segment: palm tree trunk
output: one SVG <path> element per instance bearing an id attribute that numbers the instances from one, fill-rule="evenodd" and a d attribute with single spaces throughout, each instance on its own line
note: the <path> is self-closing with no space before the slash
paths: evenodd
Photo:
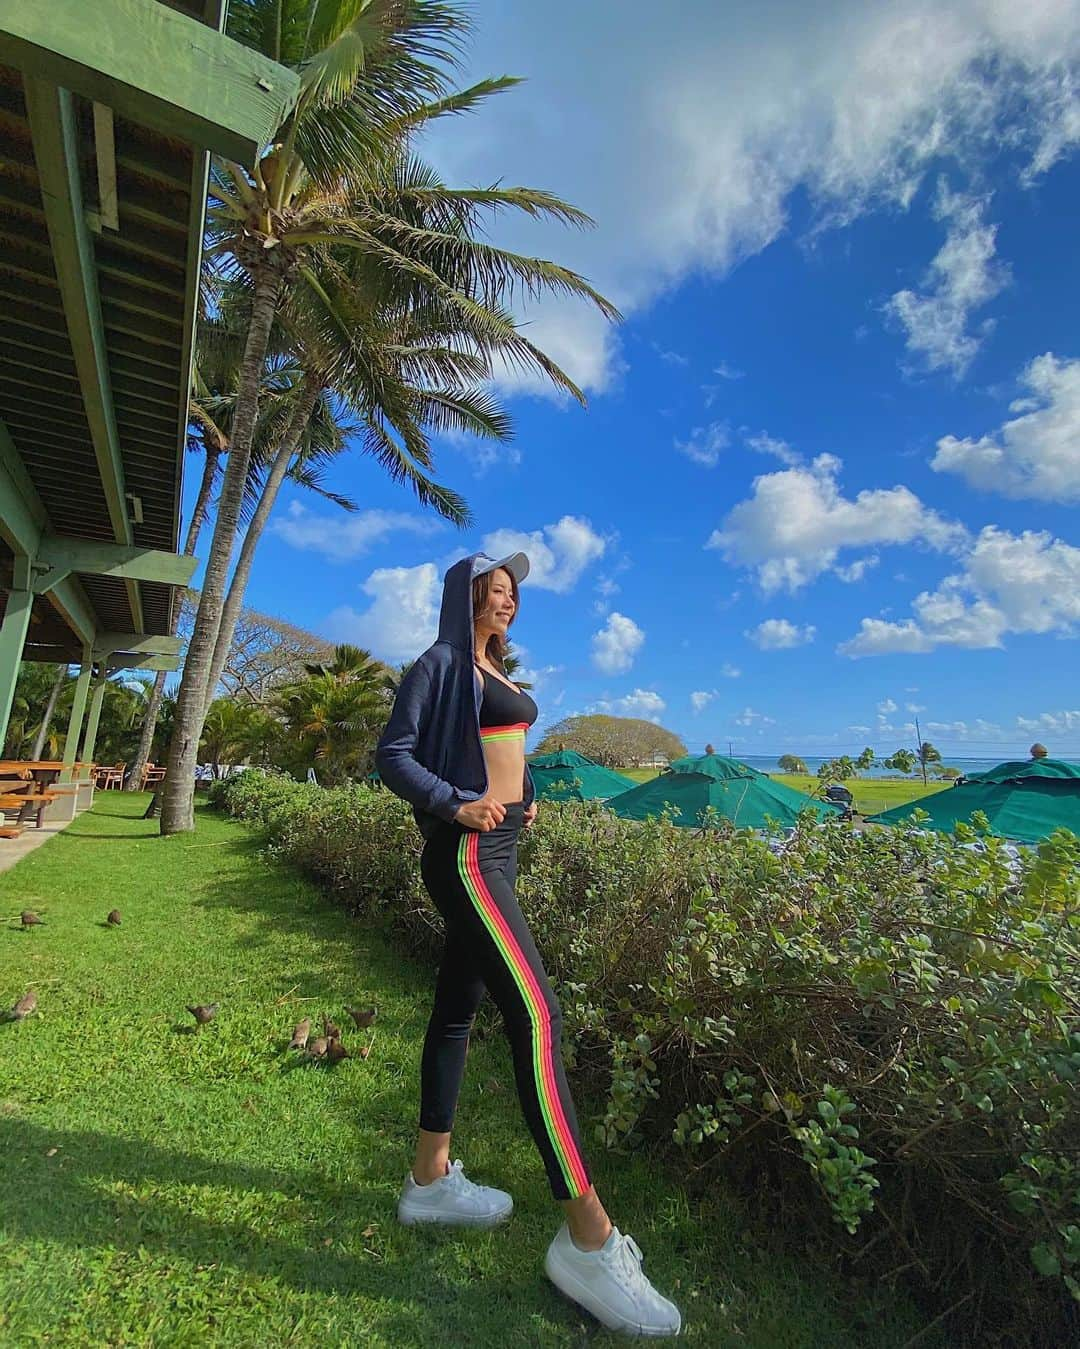
<path id="1" fill-rule="evenodd" d="M 49 728 L 64 681 L 67 676 L 67 666 L 62 664 L 58 668 L 57 675 L 36 736 L 30 758 L 35 761 L 41 761 L 43 751 Z"/>
<path id="2" fill-rule="evenodd" d="M 245 535 L 224 606 L 205 698 L 204 714 L 209 709 L 228 657 L 259 540 L 271 513 L 294 453 L 313 412 L 322 389 L 321 383 L 312 376 L 306 376 L 303 391 L 280 443 Z"/>
<path id="3" fill-rule="evenodd" d="M 205 693 L 221 619 L 225 589 L 249 466 L 262 374 L 271 326 L 284 285 L 281 268 L 275 258 L 263 260 L 253 269 L 254 292 L 251 315 L 240 372 L 229 455 L 219 500 L 212 544 L 207 561 L 196 618 L 185 661 L 179 692 L 163 796 L 160 832 L 166 835 L 194 829 L 194 780 L 199 744 L 204 723 Z"/>
<path id="4" fill-rule="evenodd" d="M 125 790 L 136 791 L 141 789 L 143 776 L 150 754 L 163 695 L 167 672 L 158 670 L 142 726 L 139 746 L 125 784 Z M 210 497 L 223 447 L 216 444 L 205 444 L 205 459 L 202 479 L 189 525 L 184 550 L 185 556 L 194 554 L 200 532 L 206 517 Z M 175 605 L 169 635 L 175 635 L 179 616 L 179 605 Z"/>

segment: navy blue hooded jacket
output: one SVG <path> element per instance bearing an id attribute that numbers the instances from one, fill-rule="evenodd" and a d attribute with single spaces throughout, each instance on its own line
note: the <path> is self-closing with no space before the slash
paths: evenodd
<path id="1" fill-rule="evenodd" d="M 479 714 L 483 685 L 475 668 L 472 587 L 473 575 L 494 560 L 481 552 L 456 562 L 445 575 L 438 638 L 414 663 L 400 685 L 390 717 L 377 747 L 375 761 L 378 774 L 390 789 L 411 804 L 422 836 L 429 837 L 441 821 L 451 821 L 463 803 L 481 798 L 487 790 L 488 778 L 480 733 Z M 526 807 L 533 802 L 536 790 L 527 762 L 522 795 Z"/>

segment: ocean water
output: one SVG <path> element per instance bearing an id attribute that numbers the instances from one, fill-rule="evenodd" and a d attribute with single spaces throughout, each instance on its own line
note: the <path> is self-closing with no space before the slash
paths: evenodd
<path id="1" fill-rule="evenodd" d="M 943 765 L 955 767 L 966 775 L 987 771 L 1005 760 L 1005 756 L 989 759 L 966 758 L 943 754 Z M 742 755 L 735 753 L 735 759 L 765 773 L 781 773 L 778 760 L 780 756 Z M 811 775 L 815 775 L 819 766 L 831 756 L 800 755 Z M 858 775 L 862 777 L 905 777 L 902 775 L 876 766 L 867 773 Z M 922 776 L 917 767 L 913 778 Z M 1017 757 L 1027 758 L 1026 754 Z"/>

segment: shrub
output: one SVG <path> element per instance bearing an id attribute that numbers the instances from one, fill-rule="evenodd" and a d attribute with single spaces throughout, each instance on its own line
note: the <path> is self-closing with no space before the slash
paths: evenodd
<path id="1" fill-rule="evenodd" d="M 655 1146 L 686 1157 L 687 1184 L 701 1184 L 721 1169 L 772 1217 L 826 1234 L 854 1268 L 912 1274 L 956 1315 L 948 1326 L 952 1343 L 1063 1343 L 1075 1332 L 1080 1283 L 1080 840 L 1062 830 L 1017 863 L 994 838 L 961 826 L 955 838 L 907 827 L 859 834 L 837 821 L 804 819 L 780 855 L 759 838 L 724 826 L 692 833 L 664 821 L 622 822 L 597 803 L 545 804 L 521 846 L 518 894 L 563 1002 L 567 1066 L 603 1100 L 594 1124 L 596 1140 L 609 1147 Z M 433 943 L 440 923 L 418 880 L 420 840 L 407 807 L 389 793 L 358 787 L 329 791 L 246 774 L 213 786 L 214 800 L 233 813 L 267 824 L 275 851 L 305 866 L 352 904 L 389 912 L 415 943 Z"/>

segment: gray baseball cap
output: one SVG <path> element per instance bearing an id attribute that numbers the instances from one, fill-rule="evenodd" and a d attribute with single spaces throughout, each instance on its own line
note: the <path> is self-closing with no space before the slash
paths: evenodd
<path id="1" fill-rule="evenodd" d="M 519 585 L 526 577 L 530 569 L 530 563 L 527 554 L 519 551 L 498 560 L 493 560 L 484 554 L 477 554 L 473 561 L 472 574 L 473 578 L 499 568 L 505 568 L 514 578 Z"/>

